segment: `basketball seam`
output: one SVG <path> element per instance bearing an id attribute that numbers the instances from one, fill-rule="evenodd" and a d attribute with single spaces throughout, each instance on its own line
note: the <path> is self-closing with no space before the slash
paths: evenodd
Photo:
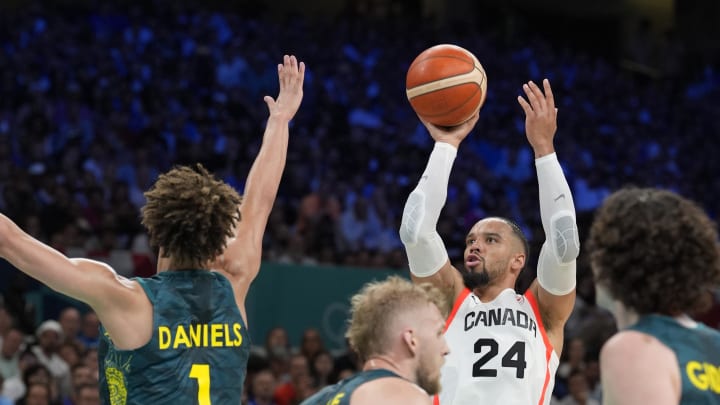
<path id="1" fill-rule="evenodd" d="M 470 71 L 462 74 L 445 77 L 441 79 L 422 84 L 406 90 L 406 95 L 408 99 L 412 99 L 418 96 L 449 88 L 455 87 L 459 85 L 473 83 L 478 84 L 482 91 L 482 85 L 485 79 L 484 71 L 482 71 L 475 66 Z M 441 87 L 444 83 L 449 82 L 449 85 Z M 463 81 L 462 80 L 467 78 L 475 80 Z M 481 76 L 479 80 L 477 80 L 477 75 Z"/>
<path id="2" fill-rule="evenodd" d="M 462 61 L 466 63 L 470 62 L 467 60 L 454 55 L 432 55 L 419 60 L 414 61 L 410 66 L 409 69 L 410 71 L 416 64 L 433 59 L 445 58 L 450 59 L 454 59 Z M 473 67 L 476 67 L 474 63 L 474 61 L 472 57 L 471 60 Z"/>
<path id="3" fill-rule="evenodd" d="M 474 94 L 464 100 L 456 107 L 450 110 L 444 111 L 443 113 L 435 114 L 423 114 L 423 116 L 428 117 L 436 117 L 450 114 L 451 113 L 456 111 L 465 106 L 466 103 L 474 97 Z M 481 102 L 483 98 L 481 94 Z"/>

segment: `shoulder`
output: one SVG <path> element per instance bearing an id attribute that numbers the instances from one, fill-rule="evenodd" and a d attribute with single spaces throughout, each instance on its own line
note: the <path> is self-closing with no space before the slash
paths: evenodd
<path id="1" fill-rule="evenodd" d="M 678 363 L 675 353 L 655 337 L 649 334 L 632 330 L 618 332 L 606 342 L 601 351 L 601 363 L 604 368 L 614 369 L 618 373 L 631 371 L 635 368 L 643 368 L 650 372 L 656 373 L 663 369 L 677 369 Z"/>
<path id="2" fill-rule="evenodd" d="M 678 361 L 674 352 L 652 335 L 632 330 L 626 330 L 615 335 L 606 342 L 601 351 L 600 361 L 604 393 L 614 400 L 609 403 L 631 403 L 621 401 L 621 399 L 630 399 L 636 396 L 643 396 L 647 398 L 658 398 L 658 402 L 650 401 L 646 403 L 665 403 L 661 398 L 674 398 L 679 397 L 680 393 L 681 380 Z"/>
<path id="3" fill-rule="evenodd" d="M 362 385 L 356 389 L 351 398 L 351 405 L 367 405 L 388 404 L 427 405 L 433 404 L 430 396 L 417 385 L 399 377 L 388 377 L 371 381 Z"/>
<path id="4" fill-rule="evenodd" d="M 623 359 L 636 358 L 642 358 L 646 356 L 674 356 L 673 351 L 654 336 L 646 333 L 633 330 L 626 330 L 618 333 L 611 337 L 605 344 L 602 349 L 601 354 L 606 360 L 611 361 L 617 358 Z"/>

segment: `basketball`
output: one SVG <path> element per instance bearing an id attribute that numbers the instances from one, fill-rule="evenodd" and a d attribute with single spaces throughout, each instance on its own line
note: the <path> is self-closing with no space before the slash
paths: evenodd
<path id="1" fill-rule="evenodd" d="M 427 49 L 418 55 L 409 67 L 406 78 L 406 95 L 414 111 L 423 119 L 435 125 L 448 127 L 461 124 L 473 116 L 481 107 L 485 101 L 487 86 L 487 78 L 484 69 L 478 60 L 472 53 L 461 47 L 449 44 L 440 44 Z"/>

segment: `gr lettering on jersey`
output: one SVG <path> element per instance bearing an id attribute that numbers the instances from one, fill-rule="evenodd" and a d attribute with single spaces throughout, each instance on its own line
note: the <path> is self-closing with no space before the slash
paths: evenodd
<path id="1" fill-rule="evenodd" d="M 479 325 L 487 327 L 492 326 L 501 326 L 510 325 L 529 330 L 537 338 L 537 325 L 535 321 L 524 312 L 509 308 L 497 308 L 487 311 L 469 312 L 465 317 L 465 332 Z"/>
<path id="2" fill-rule="evenodd" d="M 686 366 L 686 373 L 691 383 L 697 388 L 704 391 L 711 390 L 716 393 L 720 394 L 720 367 L 706 362 L 693 361 L 689 361 Z"/>
<path id="3" fill-rule="evenodd" d="M 345 398 L 345 393 L 343 392 L 341 392 L 336 395 L 330 400 L 325 404 L 328 405 L 339 405 L 340 403 L 344 396 Z"/>
<path id="4" fill-rule="evenodd" d="M 207 324 L 179 325 L 173 328 L 163 325 L 158 327 L 159 350 L 200 347 L 236 347 L 241 346 L 243 339 L 241 332 L 242 328 L 241 324 L 237 323 L 229 324 L 224 323 L 222 324 Z"/>

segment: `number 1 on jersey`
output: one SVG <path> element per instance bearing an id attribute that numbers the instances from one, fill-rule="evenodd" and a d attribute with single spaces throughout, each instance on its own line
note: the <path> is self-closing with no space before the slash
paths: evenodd
<path id="1" fill-rule="evenodd" d="M 190 378 L 197 379 L 198 385 L 198 405 L 211 405 L 210 388 L 210 366 L 207 364 L 192 364 L 189 376 Z"/>

